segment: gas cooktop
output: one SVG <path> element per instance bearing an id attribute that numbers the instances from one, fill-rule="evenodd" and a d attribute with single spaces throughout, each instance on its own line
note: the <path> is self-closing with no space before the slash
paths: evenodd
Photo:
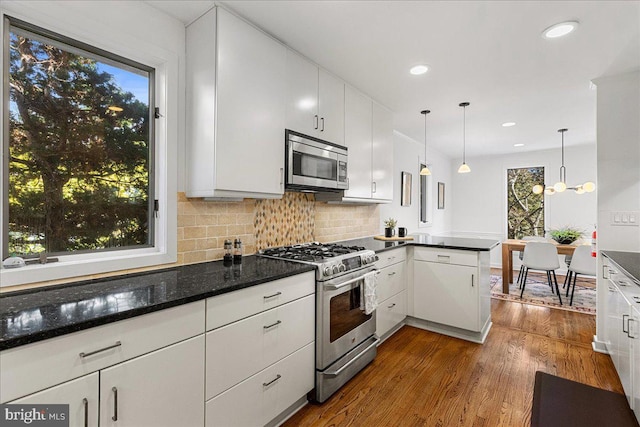
<path id="1" fill-rule="evenodd" d="M 317 274 L 317 280 L 325 280 L 345 274 L 350 271 L 361 268 L 368 264 L 374 263 L 377 259 L 375 252 L 360 246 L 346 246 L 338 244 L 324 244 L 317 242 L 311 242 L 297 245 L 285 246 L 265 249 L 260 251 L 259 255 L 270 258 L 282 259 L 316 265 L 318 267 Z"/>

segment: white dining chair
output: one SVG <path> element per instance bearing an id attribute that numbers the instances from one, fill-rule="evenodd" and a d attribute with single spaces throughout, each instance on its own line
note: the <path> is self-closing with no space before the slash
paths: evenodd
<path id="1" fill-rule="evenodd" d="M 571 294 L 570 305 L 572 305 L 575 289 L 576 281 L 578 274 L 593 276 L 596 276 L 596 258 L 591 255 L 591 245 L 580 245 L 574 251 L 567 274 L 569 286 L 567 286 L 566 294 L 567 298 L 569 294 L 569 287 L 572 287 Z"/>
<path id="2" fill-rule="evenodd" d="M 562 301 L 556 278 L 555 272 L 560 266 L 557 253 L 557 249 L 554 244 L 546 242 L 537 242 L 533 241 L 526 244 L 524 251 L 523 263 L 525 268 L 522 284 L 522 288 L 520 297 L 522 298 L 525 288 L 529 270 L 538 270 L 546 272 L 548 281 L 553 293 L 557 293 L 561 306 Z M 553 290 L 552 275 L 555 286 L 555 291 Z"/>
<path id="3" fill-rule="evenodd" d="M 524 236 L 519 240 L 526 241 L 533 241 L 544 242 L 548 241 L 545 237 L 539 236 Z M 517 280 L 520 289 L 522 286 L 521 280 L 524 274 L 524 265 L 522 262 L 521 264 Z M 519 253 L 519 258 L 521 262 L 523 261 L 523 257 L 524 253 L 525 252 L 521 251 Z"/>

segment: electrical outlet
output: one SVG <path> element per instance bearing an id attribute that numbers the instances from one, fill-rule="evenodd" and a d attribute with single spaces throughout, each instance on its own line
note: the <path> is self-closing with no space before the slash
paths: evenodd
<path id="1" fill-rule="evenodd" d="M 640 211 L 615 211 L 610 213 L 610 225 L 617 226 L 640 226 Z"/>

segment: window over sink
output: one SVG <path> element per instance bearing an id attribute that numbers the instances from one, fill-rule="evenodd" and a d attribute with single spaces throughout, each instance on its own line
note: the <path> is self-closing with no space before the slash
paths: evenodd
<path id="1" fill-rule="evenodd" d="M 116 40 L 104 42 L 104 29 L 95 29 L 79 23 L 74 33 L 90 44 L 6 15 L 2 18 L 4 59 L 3 63 L 3 113 L 2 132 L 3 162 L 0 166 L 2 181 L 0 220 L 2 227 L 0 242 L 2 260 L 17 255 L 27 262 L 26 268 L 0 269 L 2 286 L 50 280 L 159 264 L 175 261 L 175 249 L 167 245 L 175 238 L 169 230 L 167 214 L 176 209 L 162 206 L 170 190 L 175 195 L 175 185 L 167 186 L 167 129 L 163 114 L 166 107 L 168 69 L 175 58 L 147 52 L 135 53 L 131 48 L 123 51 Z M 33 268 L 32 263 L 47 264 Z M 98 48 L 96 44 L 114 49 Z M 165 165 L 160 171 L 156 164 Z"/>

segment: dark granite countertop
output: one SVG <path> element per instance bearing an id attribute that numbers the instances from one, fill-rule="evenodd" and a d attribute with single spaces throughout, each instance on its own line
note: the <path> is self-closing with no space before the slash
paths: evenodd
<path id="1" fill-rule="evenodd" d="M 203 263 L 147 272 L 21 291 L 0 294 L 0 350 L 7 349 L 132 317 L 172 307 L 313 270 L 314 266 L 293 262 L 262 258 L 257 256 L 243 257 L 243 263 L 232 267 L 224 267 L 222 261 Z"/>
<path id="2" fill-rule="evenodd" d="M 640 252 L 632 252 L 610 251 L 602 251 L 602 254 L 608 258 L 628 276 L 636 282 L 640 287 Z"/>
<path id="3" fill-rule="evenodd" d="M 489 239 L 479 239 L 437 236 L 433 236 L 426 234 L 411 234 L 414 240 L 398 241 L 383 241 L 375 239 L 372 237 L 362 238 L 344 241 L 339 243 L 351 246 L 352 245 L 361 246 L 379 252 L 407 246 L 438 247 L 438 248 L 464 250 L 473 251 L 488 251 L 499 245 L 500 241 Z"/>

